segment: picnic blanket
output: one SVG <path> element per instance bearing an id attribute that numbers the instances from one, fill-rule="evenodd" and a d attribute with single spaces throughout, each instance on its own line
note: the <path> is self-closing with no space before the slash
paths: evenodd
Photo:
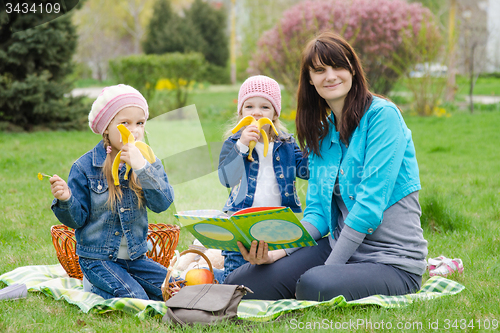
<path id="1" fill-rule="evenodd" d="M 57 300 L 64 300 L 79 307 L 85 313 L 104 313 L 110 311 L 122 311 L 132 314 L 142 320 L 149 317 L 162 317 L 166 312 L 167 308 L 162 301 L 151 301 L 129 298 L 115 298 L 106 300 L 95 294 L 83 291 L 83 285 L 81 280 L 69 277 L 60 264 L 56 265 L 43 265 L 19 267 L 0 276 L 0 280 L 9 285 L 13 283 L 26 284 L 28 291 L 38 291 Z M 398 296 L 390 296 L 376 295 L 357 300 L 347 302 L 342 295 L 325 302 L 303 301 L 288 299 L 275 301 L 255 300 L 242 300 L 238 308 L 238 318 L 255 321 L 267 321 L 272 320 L 285 313 L 314 306 L 347 307 L 366 305 L 376 305 L 386 308 L 404 307 L 418 300 L 428 300 L 438 297 L 457 294 L 466 288 L 455 281 L 437 276 L 428 279 L 417 293 Z"/>

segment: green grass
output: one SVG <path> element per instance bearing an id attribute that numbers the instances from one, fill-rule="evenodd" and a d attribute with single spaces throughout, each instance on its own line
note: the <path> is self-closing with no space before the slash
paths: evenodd
<path id="1" fill-rule="evenodd" d="M 423 331 L 430 332 L 429 323 L 439 320 L 442 326 L 445 319 L 459 320 L 500 319 L 500 288 L 500 232 L 498 227 L 500 219 L 500 160 L 498 151 L 500 112 L 479 112 L 473 115 L 456 111 L 450 118 L 404 116 L 411 131 L 416 147 L 422 185 L 420 199 L 423 210 L 422 222 L 429 245 L 429 258 L 441 255 L 461 258 L 464 262 L 465 272 L 453 278 L 467 287 L 458 295 L 417 303 L 401 309 L 384 309 L 373 306 L 337 309 L 311 308 L 288 315 L 271 324 L 230 325 L 205 330 L 210 331 L 246 332 L 291 331 L 290 320 L 295 319 L 302 323 L 329 320 L 340 322 L 363 320 L 391 322 L 395 326 L 397 322 L 422 322 Z M 71 132 L 0 133 L 0 195 L 3 213 L 0 217 L 0 275 L 21 266 L 58 264 L 49 231 L 51 225 L 59 224 L 50 209 L 51 195 L 48 180 L 38 181 L 37 172 L 56 173 L 66 178 L 73 162 L 97 143 L 99 137 L 89 131 Z M 63 301 L 56 301 L 39 293 L 30 293 L 24 300 L 0 302 L 0 332 L 169 332 L 173 330 L 154 319 L 141 321 L 128 314 L 117 312 L 100 315 L 82 313 L 78 308 Z M 213 115 L 202 116 L 202 128 L 207 142 L 221 141 L 221 110 L 227 109 L 227 116 L 235 108 L 231 101 L 237 94 L 225 91 L 194 95 L 193 100 L 205 113 L 207 104 L 214 107 Z M 197 208 L 221 208 L 223 201 L 216 207 L 205 207 L 205 192 L 192 190 L 190 199 L 181 203 Z M 159 214 L 149 213 L 150 222 L 175 223 L 174 206 L 166 212 Z M 183 231 L 179 248 L 185 249 L 193 237 Z M 300 183 L 301 197 L 305 195 L 305 183 Z M 187 141 L 191 137 L 186 133 L 182 138 Z M 186 331 L 201 331 L 199 327 Z M 360 333 L 372 330 L 359 329 Z M 0 288 L 6 286 L 0 282 Z"/>
<path id="2" fill-rule="evenodd" d="M 478 95 L 483 95 L 500 96 L 500 78 L 496 77 L 479 77 L 476 82 L 474 86 L 473 94 Z M 470 85 L 469 79 L 462 76 L 460 76 L 456 79 L 458 88 L 457 94 L 462 95 L 469 95 Z"/>
<path id="3" fill-rule="evenodd" d="M 483 95 L 500 96 L 500 78 L 496 77 L 484 77 L 480 76 L 477 80 L 474 86 L 474 95 Z M 463 76 L 456 76 L 457 96 L 465 95 L 469 95 L 470 84 L 468 78 Z M 417 79 L 401 78 L 394 86 L 392 92 L 409 92 L 406 85 L 410 84 L 414 80 L 419 80 Z M 436 84 L 437 82 L 440 80 L 436 80 Z"/>

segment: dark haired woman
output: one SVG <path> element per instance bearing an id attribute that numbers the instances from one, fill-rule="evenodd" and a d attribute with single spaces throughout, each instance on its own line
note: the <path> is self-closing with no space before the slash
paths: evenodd
<path id="1" fill-rule="evenodd" d="M 349 301 L 376 294 L 389 295 L 400 295 L 414 292 L 420 289 L 422 276 L 426 268 L 427 243 L 420 225 L 421 210 L 418 199 L 420 187 L 418 167 L 411 135 L 397 107 L 393 103 L 370 92 L 359 60 L 352 47 L 342 38 L 332 32 L 324 32 L 309 42 L 303 53 L 298 94 L 298 104 L 296 121 L 298 140 L 309 156 L 310 175 L 305 213 L 302 222 L 319 244 L 315 247 L 287 250 L 287 255 L 271 264 L 269 256 L 263 245 L 241 253 L 250 262 L 228 276 L 226 283 L 243 284 L 253 289 L 255 293 L 247 295 L 252 298 L 269 299 L 292 298 L 321 301 L 342 295 Z"/>

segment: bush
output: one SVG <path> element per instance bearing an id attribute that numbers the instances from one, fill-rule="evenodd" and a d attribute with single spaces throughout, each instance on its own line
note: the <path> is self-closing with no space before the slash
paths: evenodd
<path id="1" fill-rule="evenodd" d="M 110 61 L 110 69 L 113 76 L 118 82 L 130 85 L 139 90 L 149 102 L 153 99 L 157 90 L 168 90 L 172 91 L 174 96 L 171 96 L 173 108 L 179 108 L 186 105 L 189 91 L 192 86 L 193 82 L 198 80 L 202 77 L 206 67 L 206 63 L 202 54 L 198 53 L 190 53 L 186 54 L 178 53 L 168 53 L 160 55 L 136 55 L 118 58 L 114 59 Z M 168 83 L 157 85 L 161 79 L 168 80 Z"/>
<path id="2" fill-rule="evenodd" d="M 204 81 L 205 81 L 212 84 L 229 84 L 230 82 L 230 72 L 228 66 L 223 67 L 214 65 L 209 63 L 205 70 L 201 79 L 199 80 Z"/>
<path id="3" fill-rule="evenodd" d="M 423 24 L 427 26 L 428 33 L 438 33 L 433 14 L 419 3 L 408 3 L 402 0 L 354 0 L 350 1 L 338 0 L 308 1 L 300 3 L 284 12 L 282 19 L 274 28 L 265 32 L 259 40 L 257 52 L 250 64 L 250 71 L 255 74 L 260 73 L 266 74 L 276 79 L 284 85 L 289 92 L 295 93 L 299 76 L 301 53 L 305 45 L 309 40 L 320 32 L 327 30 L 331 30 L 343 36 L 354 48 L 360 57 L 373 92 L 387 94 L 403 72 L 412 67 L 415 63 L 406 63 L 395 71 L 393 58 L 395 53 L 404 59 L 410 58 L 405 55 L 408 50 L 402 45 L 403 35 L 416 39 Z"/>

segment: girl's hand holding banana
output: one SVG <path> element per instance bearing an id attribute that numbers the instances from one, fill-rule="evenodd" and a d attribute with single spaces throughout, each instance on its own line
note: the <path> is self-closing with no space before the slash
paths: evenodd
<path id="1" fill-rule="evenodd" d="M 120 160 L 125 163 L 131 166 L 132 169 L 136 170 L 142 168 L 146 163 L 146 161 L 140 151 L 134 144 L 128 143 L 123 146 L 121 151 Z"/>
<path id="2" fill-rule="evenodd" d="M 256 142 L 260 140 L 261 136 L 258 127 L 254 125 L 249 125 L 243 130 L 240 138 L 240 142 L 246 146 L 248 147 L 252 141 Z"/>
<path id="3" fill-rule="evenodd" d="M 126 162 L 126 171 L 123 179 L 128 179 L 128 174 L 131 168 L 138 169 L 142 168 L 144 166 L 145 162 L 144 158 L 152 164 L 157 160 L 151 148 L 145 143 L 140 141 L 136 141 L 133 135 L 128 128 L 121 124 L 117 126 L 117 127 L 121 134 L 123 145 L 122 149 L 117 154 L 113 162 L 112 169 L 112 176 L 114 181 L 114 185 L 119 186 L 119 177 L 118 172 L 120 161 Z M 145 157 L 141 159 L 142 155 Z"/>
<path id="4" fill-rule="evenodd" d="M 253 161 L 252 152 L 255 147 L 257 141 L 259 140 L 260 136 L 256 136 L 256 137 L 248 132 L 255 132 L 255 128 L 262 136 L 264 145 L 264 156 L 267 156 L 268 147 L 269 141 L 268 137 L 266 133 L 262 127 L 267 124 L 269 124 L 277 136 L 278 133 L 272 121 L 268 118 L 264 117 L 257 120 L 253 117 L 249 115 L 240 120 L 236 127 L 232 129 L 232 133 L 237 133 L 244 125 L 252 128 L 247 131 L 245 140 L 249 139 L 249 151 L 248 160 Z M 245 142 L 241 141 L 243 144 L 247 144 Z M 243 138 L 243 132 L 242 135 Z"/>

